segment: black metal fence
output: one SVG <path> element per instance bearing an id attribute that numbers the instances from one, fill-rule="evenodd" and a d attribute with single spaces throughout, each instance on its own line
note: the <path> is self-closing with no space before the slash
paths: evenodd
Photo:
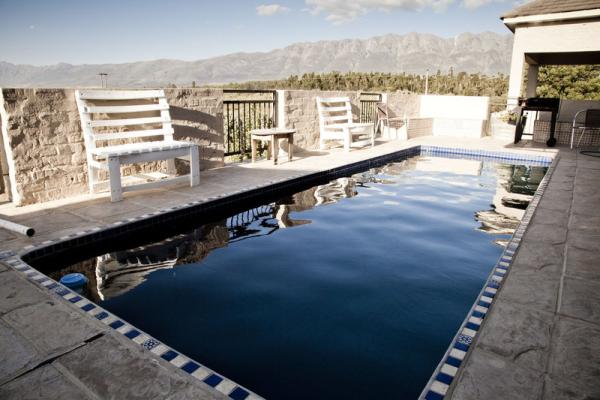
<path id="1" fill-rule="evenodd" d="M 276 92 L 269 90 L 223 90 L 226 97 L 223 103 L 223 112 L 225 139 L 225 156 L 250 154 L 251 148 L 250 137 L 249 132 L 254 129 L 268 128 L 275 127 L 277 123 L 276 118 L 277 111 L 276 96 Z"/>
<path id="2" fill-rule="evenodd" d="M 360 123 L 366 123 L 375 122 L 376 117 L 377 113 L 377 103 L 382 101 L 382 95 L 379 93 L 360 93 Z"/>
<path id="3" fill-rule="evenodd" d="M 275 204 L 270 204 L 253 208 L 228 218 L 227 223 L 227 228 L 230 234 L 229 243 L 247 239 L 253 237 L 269 235 L 280 228 L 276 220 L 274 220 L 277 208 Z"/>

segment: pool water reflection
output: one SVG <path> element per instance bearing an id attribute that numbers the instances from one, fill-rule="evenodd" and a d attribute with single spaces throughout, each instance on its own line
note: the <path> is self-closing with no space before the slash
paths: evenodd
<path id="1" fill-rule="evenodd" d="M 392 398 L 416 398 L 443 354 L 524 211 L 547 168 L 420 156 L 337 180 L 289 196 L 157 242 L 107 253 L 53 272 L 55 280 L 68 271 L 84 272 L 91 282 L 86 295 L 110 311 L 212 369 L 269 399 Z"/>

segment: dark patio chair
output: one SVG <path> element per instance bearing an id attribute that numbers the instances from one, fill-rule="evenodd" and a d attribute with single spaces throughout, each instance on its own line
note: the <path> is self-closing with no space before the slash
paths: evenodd
<path id="1" fill-rule="evenodd" d="M 573 120 L 571 137 L 570 144 L 571 149 L 573 148 L 573 144 L 576 131 L 581 131 L 576 147 L 579 145 L 587 129 L 588 130 L 597 130 L 600 134 L 600 109 L 584 109 L 586 110 L 581 110 L 575 114 L 575 116 Z M 581 114 L 584 114 L 583 121 L 580 117 Z"/>

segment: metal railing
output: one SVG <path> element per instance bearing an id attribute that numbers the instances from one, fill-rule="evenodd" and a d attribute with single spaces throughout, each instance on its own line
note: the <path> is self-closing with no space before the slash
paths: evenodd
<path id="1" fill-rule="evenodd" d="M 235 242 L 253 237 L 269 235 L 280 228 L 274 217 L 276 209 L 275 203 L 267 205 L 259 206 L 230 217 L 227 221 L 227 228 L 230 234 L 229 243 Z"/>
<path id="2" fill-rule="evenodd" d="M 377 114 L 377 103 L 382 101 L 382 95 L 379 93 L 370 93 L 364 92 L 360 94 L 360 122 L 363 123 L 375 122 Z"/>
<path id="3" fill-rule="evenodd" d="M 251 148 L 250 137 L 249 132 L 254 129 L 267 128 L 275 127 L 277 123 L 276 118 L 277 111 L 276 96 L 276 91 L 272 90 L 223 90 L 227 98 L 223 102 L 223 114 L 225 138 L 225 156 L 250 154 Z"/>

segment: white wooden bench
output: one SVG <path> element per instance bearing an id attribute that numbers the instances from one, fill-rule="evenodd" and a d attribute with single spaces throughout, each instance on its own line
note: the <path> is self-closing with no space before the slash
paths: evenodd
<path id="1" fill-rule="evenodd" d="M 321 151 L 325 148 L 325 140 L 335 140 L 343 142 L 345 151 L 349 151 L 351 146 L 363 146 L 370 143 L 374 147 L 374 123 L 354 123 L 349 97 L 325 98 L 317 97 L 316 100 L 319 117 L 320 135 L 319 142 Z"/>
<path id="2" fill-rule="evenodd" d="M 99 170 L 107 170 L 109 178 L 111 201 L 121 201 L 123 192 L 139 189 L 148 189 L 189 179 L 190 186 L 199 185 L 199 157 L 198 146 L 193 143 L 174 140 L 168 103 L 163 90 L 76 90 L 76 98 L 86 147 L 89 187 L 91 193 L 97 192 L 99 187 L 107 183 L 100 181 Z M 165 160 L 169 160 L 168 173 L 174 173 L 174 158 L 189 157 L 190 173 L 187 175 L 127 186 L 122 186 L 120 165 Z M 136 139 L 154 137 L 155 141 L 140 141 Z"/>

